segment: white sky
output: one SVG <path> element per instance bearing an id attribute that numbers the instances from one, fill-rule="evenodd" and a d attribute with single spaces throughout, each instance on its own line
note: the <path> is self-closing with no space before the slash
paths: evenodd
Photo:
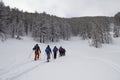
<path id="1" fill-rule="evenodd" d="M 4 5 L 8 5 L 13 8 L 14 7 L 19 8 L 21 10 L 30 12 L 34 12 L 36 11 L 41 13 L 41 12 L 45 11 L 45 12 L 50 14 L 59 16 L 60 17 L 73 17 L 90 16 L 113 16 L 118 12 L 120 11 L 120 0 L 4 0 L 2 1 L 6 4 Z"/>

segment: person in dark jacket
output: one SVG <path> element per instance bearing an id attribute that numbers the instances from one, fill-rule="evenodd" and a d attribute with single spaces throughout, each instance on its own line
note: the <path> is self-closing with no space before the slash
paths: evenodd
<path id="1" fill-rule="evenodd" d="M 56 46 L 53 48 L 54 58 L 55 60 L 57 56 L 57 54 L 58 48 Z"/>
<path id="2" fill-rule="evenodd" d="M 51 52 L 52 54 L 50 46 L 48 45 L 45 50 L 45 51 L 47 55 L 47 62 L 49 62 L 50 56 Z"/>
<path id="3" fill-rule="evenodd" d="M 66 52 L 65 48 L 63 48 L 62 55 L 65 56 L 65 52 Z"/>
<path id="4" fill-rule="evenodd" d="M 59 50 L 59 56 L 65 56 L 65 54 L 66 50 L 64 48 L 60 47 Z"/>
<path id="5" fill-rule="evenodd" d="M 59 56 L 62 56 L 62 49 L 64 48 L 60 47 L 59 50 Z"/>
<path id="6" fill-rule="evenodd" d="M 41 52 L 40 48 L 38 44 L 36 44 L 33 49 L 35 51 L 35 55 L 34 59 L 36 62 L 37 58 L 38 60 Z"/>

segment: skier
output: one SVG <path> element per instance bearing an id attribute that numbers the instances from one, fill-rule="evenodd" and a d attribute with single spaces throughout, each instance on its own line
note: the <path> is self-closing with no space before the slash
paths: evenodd
<path id="1" fill-rule="evenodd" d="M 57 54 L 58 48 L 56 46 L 53 48 L 54 58 L 55 60 L 57 56 Z"/>
<path id="2" fill-rule="evenodd" d="M 59 50 L 59 56 L 65 56 L 65 54 L 66 50 L 64 48 L 60 47 Z"/>
<path id="3" fill-rule="evenodd" d="M 65 53 L 66 51 L 64 47 L 63 49 L 62 53 L 63 51 L 63 56 L 65 56 Z"/>
<path id="4" fill-rule="evenodd" d="M 51 50 L 50 46 L 48 45 L 45 50 L 45 51 L 47 55 L 47 62 L 49 62 L 50 57 L 50 53 L 52 53 Z"/>
<path id="5" fill-rule="evenodd" d="M 38 44 L 36 44 L 33 49 L 35 51 L 35 55 L 34 59 L 36 62 L 37 58 L 38 60 L 41 52 L 40 48 Z"/>
<path id="6" fill-rule="evenodd" d="M 59 52 L 59 56 L 62 56 L 63 52 L 62 53 L 63 49 L 60 45 Z"/>

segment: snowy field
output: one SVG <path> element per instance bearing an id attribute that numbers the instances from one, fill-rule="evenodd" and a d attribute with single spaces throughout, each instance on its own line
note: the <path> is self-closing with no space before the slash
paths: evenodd
<path id="1" fill-rule="evenodd" d="M 104 44 L 102 48 L 99 48 L 97 49 L 93 47 L 88 46 L 88 41 L 79 40 L 81 39 L 76 37 L 75 37 L 71 39 L 68 41 L 61 41 L 57 43 L 50 43 L 42 44 L 38 43 L 42 51 L 40 60 L 36 61 L 32 60 L 34 59 L 34 53 L 32 50 L 32 49 L 36 43 L 36 42 L 32 40 L 33 39 L 27 37 L 23 37 L 23 40 L 10 39 L 4 42 L 1 42 L 0 40 L 0 80 L 120 80 L 120 38 L 114 39 L 112 44 L 108 45 Z M 64 57 L 59 57 L 55 60 L 51 59 L 51 60 L 48 64 L 46 61 L 45 49 L 48 44 L 49 44 L 52 49 L 55 45 L 59 48 L 61 46 L 63 46 L 66 50 L 66 56 Z"/>

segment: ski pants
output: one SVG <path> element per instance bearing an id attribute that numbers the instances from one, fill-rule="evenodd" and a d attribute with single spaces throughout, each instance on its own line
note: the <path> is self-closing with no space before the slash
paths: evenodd
<path id="1" fill-rule="evenodd" d="M 55 60 L 57 56 L 57 52 L 54 52 L 54 58 Z"/>
<path id="2" fill-rule="evenodd" d="M 61 52 L 60 51 L 59 56 L 63 56 L 63 53 Z"/>
<path id="3" fill-rule="evenodd" d="M 47 61 L 49 61 L 50 57 L 50 53 L 48 53 L 47 56 Z"/>
<path id="4" fill-rule="evenodd" d="M 40 59 L 39 58 L 39 51 L 35 51 L 35 55 L 34 60 Z"/>

